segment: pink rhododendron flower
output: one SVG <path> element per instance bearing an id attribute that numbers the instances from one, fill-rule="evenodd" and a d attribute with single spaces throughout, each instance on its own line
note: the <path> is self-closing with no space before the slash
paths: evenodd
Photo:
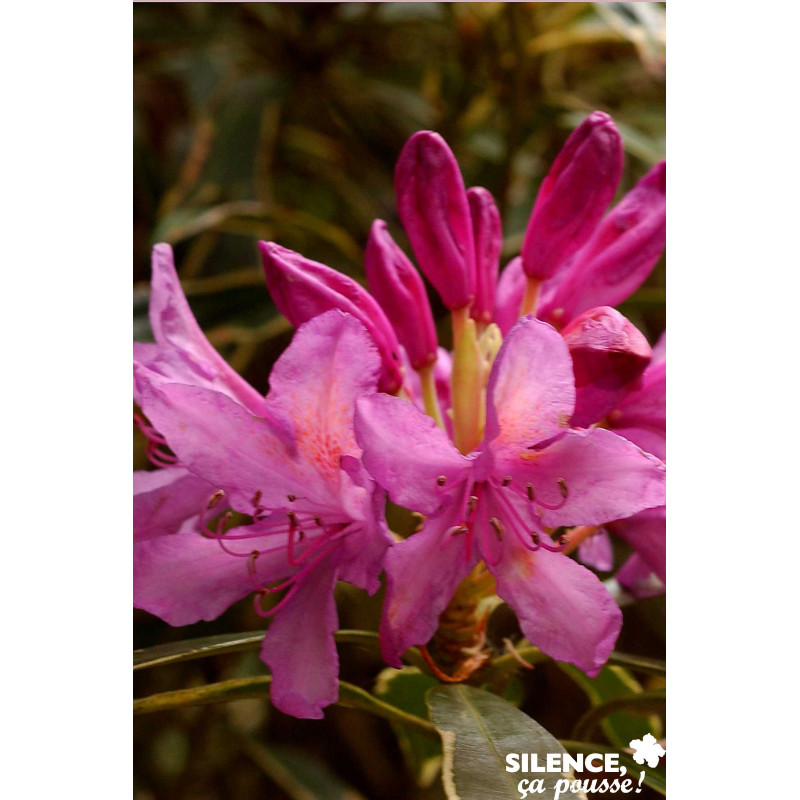
<path id="1" fill-rule="evenodd" d="M 338 699 L 338 659 L 333 637 L 338 625 L 333 589 L 339 578 L 374 593 L 385 551 L 392 541 L 383 517 L 384 495 L 362 466 L 352 424 L 355 400 L 375 393 L 382 362 L 368 334 L 357 320 L 334 309 L 301 326 L 271 373 L 269 395 L 262 399 L 215 354 L 193 319 L 178 282 L 168 248 L 160 245 L 155 251 L 151 306 L 157 343 L 136 348 L 135 394 L 150 423 L 141 424 L 169 468 L 135 475 L 134 522 L 134 604 L 177 626 L 215 618 L 234 602 L 254 592 L 256 612 L 273 619 L 260 654 L 273 672 L 271 695 L 276 708 L 294 716 L 320 719 L 324 707 Z M 263 609 L 263 599 L 280 591 L 285 594 L 272 608 Z M 252 522 L 231 527 L 231 512 L 247 515 Z"/>
<path id="2" fill-rule="evenodd" d="M 516 610 L 525 637 L 552 657 L 573 663 L 591 675 L 597 674 L 613 646 L 621 624 L 620 610 L 594 574 L 559 552 L 563 548 L 551 539 L 548 530 L 564 526 L 603 524 L 664 503 L 664 464 L 624 439 L 604 429 L 572 430 L 567 426 L 575 408 L 575 388 L 571 361 L 565 340 L 548 324 L 525 316 L 510 333 L 496 357 L 486 392 L 486 432 L 477 449 L 465 455 L 457 451 L 444 432 L 409 402 L 379 394 L 358 400 L 355 427 L 365 466 L 396 503 L 428 515 L 422 530 L 390 549 L 386 559 L 388 586 L 381 631 L 382 652 L 387 663 L 399 667 L 401 654 L 411 645 L 427 643 L 437 628 L 438 619 L 462 579 L 482 558 L 497 581 L 497 594 Z"/>

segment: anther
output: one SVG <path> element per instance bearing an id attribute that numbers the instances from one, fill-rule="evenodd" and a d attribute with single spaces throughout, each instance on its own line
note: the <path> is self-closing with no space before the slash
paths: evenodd
<path id="1" fill-rule="evenodd" d="M 563 499 L 566 499 L 568 495 L 568 490 L 566 482 L 564 478 L 559 478 L 558 483 Z"/>
<path id="2" fill-rule="evenodd" d="M 529 501 L 533 502 L 535 498 L 534 488 L 531 483 L 526 483 L 526 493 Z"/>
<path id="3" fill-rule="evenodd" d="M 413 533 L 417 533 L 421 531 L 424 525 L 425 516 L 417 512 L 413 512 L 412 517 L 415 521 L 415 525 Z"/>
<path id="4" fill-rule="evenodd" d="M 457 536 L 467 533 L 469 529 L 466 525 L 462 525 L 455 528 L 452 535 Z"/>
<path id="5" fill-rule="evenodd" d="M 447 477 L 443 475 L 442 475 L 437 478 L 437 484 L 441 487 L 443 487 L 447 482 Z"/>
<path id="6" fill-rule="evenodd" d="M 259 556 L 259 550 L 253 550 L 248 558 L 247 566 L 250 573 L 254 575 L 256 572 L 255 562 Z"/>
<path id="7" fill-rule="evenodd" d="M 533 544 L 538 546 L 539 544 L 539 537 L 538 533 L 534 531 L 535 532 L 531 532 L 531 536 Z"/>
<path id="8" fill-rule="evenodd" d="M 497 536 L 498 540 L 502 542 L 502 538 L 503 530 L 502 526 L 500 522 L 496 517 L 492 517 L 489 521 L 494 529 Z"/>
<path id="9" fill-rule="evenodd" d="M 478 502 L 478 497 L 474 495 L 470 495 L 467 507 L 470 515 L 474 512 Z"/>
<path id="10" fill-rule="evenodd" d="M 287 498 L 290 503 L 295 501 L 296 500 L 296 496 L 293 494 L 289 494 L 288 493 Z"/>
<path id="11" fill-rule="evenodd" d="M 569 543 L 569 538 L 565 533 L 558 538 L 558 541 L 561 546 L 565 546 Z"/>
<path id="12" fill-rule="evenodd" d="M 258 490 L 253 497 L 251 502 L 254 507 L 259 507 L 262 495 L 262 491 Z"/>
<path id="13" fill-rule="evenodd" d="M 214 508 L 224 496 L 224 490 L 219 490 L 213 494 L 210 499 L 207 506 L 209 510 Z"/>
<path id="14" fill-rule="evenodd" d="M 322 527 L 322 523 L 320 515 L 316 514 L 314 516 L 314 521 L 317 526 Z"/>
<path id="15" fill-rule="evenodd" d="M 294 527 L 298 526 L 298 521 L 295 512 L 291 510 L 287 512 L 287 516 L 289 520 L 291 525 Z"/>
<path id="16" fill-rule="evenodd" d="M 510 485 L 512 481 L 512 477 L 511 476 L 507 476 L 503 479 L 502 483 L 502 487 L 506 487 Z"/>

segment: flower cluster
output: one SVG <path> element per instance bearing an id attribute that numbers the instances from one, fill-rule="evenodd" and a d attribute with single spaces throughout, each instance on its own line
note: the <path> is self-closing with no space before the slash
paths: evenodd
<path id="1" fill-rule="evenodd" d="M 272 618 L 261 655 L 273 673 L 272 702 L 285 713 L 316 719 L 337 697 L 335 582 L 340 579 L 374 593 L 385 570 L 387 589 L 380 635 L 383 657 L 395 667 L 408 647 L 429 643 L 460 584 L 481 564 L 491 575 L 497 595 L 516 611 L 524 637 L 547 654 L 596 675 L 612 650 L 622 622 L 619 608 L 596 574 L 568 555 L 606 572 L 614 567 L 609 532 L 635 549 L 616 578 L 635 595 L 665 584 L 664 340 L 655 347 L 614 307 L 641 285 L 663 250 L 665 233 L 665 164 L 657 165 L 609 211 L 622 171 L 622 140 L 608 115 L 595 111 L 572 133 L 541 186 L 524 238 L 522 253 L 500 272 L 501 219 L 488 190 L 465 186 L 455 158 L 438 133 L 421 132 L 411 136 L 394 171 L 397 204 L 419 271 L 376 219 L 364 253 L 369 292 L 350 278 L 274 243 L 260 242 L 267 285 L 278 308 L 298 330 L 273 370 L 266 398 L 230 369 L 204 338 L 181 291 L 168 246 L 154 248 L 150 317 L 156 343 L 135 345 L 134 389 L 151 460 L 162 469 L 134 476 L 134 603 L 176 626 L 210 619 L 252 592 L 257 613 Z M 396 542 L 383 517 L 386 497 L 425 518 L 418 532 Z M 440 348 L 423 274 L 452 313 L 453 349 Z"/>

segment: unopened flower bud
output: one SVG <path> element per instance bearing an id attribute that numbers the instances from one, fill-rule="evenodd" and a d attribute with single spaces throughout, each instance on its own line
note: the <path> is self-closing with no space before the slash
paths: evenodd
<path id="1" fill-rule="evenodd" d="M 406 349 L 411 365 L 418 370 L 435 362 L 438 343 L 431 308 L 423 281 L 419 273 L 392 238 L 384 221 L 376 219 L 371 228 L 365 255 L 365 268 L 370 291 L 380 304 L 393 326 L 399 340 Z"/>
<path id="2" fill-rule="evenodd" d="M 472 301 L 475 291 L 474 241 L 471 218 L 464 183 L 455 158 L 441 136 L 431 131 L 421 131 L 411 137 L 402 150 L 395 169 L 395 189 L 399 214 L 420 268 L 440 295 L 446 306 L 451 309 L 461 309 Z"/>
<path id="3" fill-rule="evenodd" d="M 623 161 L 622 140 L 611 118 L 606 113 L 595 111 L 571 134 L 541 185 L 526 231 L 522 249 L 523 267 L 527 276 L 542 281 L 551 277 L 592 235 L 616 191 L 622 173 Z"/>
<path id="4" fill-rule="evenodd" d="M 642 283 L 655 265 L 664 247 L 666 239 L 666 162 L 659 162 L 623 198 L 604 219 L 586 245 L 577 253 L 556 290 L 540 310 L 540 316 L 546 319 L 554 310 L 561 309 L 562 318 L 568 321 L 585 310 L 601 305 L 615 305 L 630 296 Z"/>
<path id="5" fill-rule="evenodd" d="M 259 242 L 267 286 L 277 308 L 296 327 L 312 318 L 332 309 L 338 309 L 353 316 L 361 322 L 370 334 L 381 356 L 382 368 L 379 390 L 394 394 L 402 384 L 398 341 L 395 332 L 380 306 L 363 287 L 350 278 L 324 265 L 274 243 Z"/>
<path id="6" fill-rule="evenodd" d="M 471 215 L 475 246 L 475 298 L 470 312 L 473 319 L 484 324 L 491 322 L 494 309 L 495 293 L 498 275 L 500 254 L 502 247 L 502 227 L 499 213 L 491 194 L 483 187 L 472 187 L 466 192 Z"/>
<path id="7" fill-rule="evenodd" d="M 576 390 L 576 404 L 571 424 L 576 427 L 587 427 L 603 418 L 614 406 L 624 392 L 644 371 L 651 359 L 651 349 L 643 334 L 619 312 L 609 307 L 599 307 L 586 312 L 575 319 L 561 332 L 572 356 Z"/>

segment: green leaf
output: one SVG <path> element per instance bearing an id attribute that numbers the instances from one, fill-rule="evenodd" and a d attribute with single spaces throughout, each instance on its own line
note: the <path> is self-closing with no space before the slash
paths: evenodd
<path id="1" fill-rule="evenodd" d="M 264 635 L 264 631 L 257 633 L 225 634 L 165 644 L 146 649 L 135 650 L 133 654 L 133 669 L 135 670 L 206 657 L 260 648 Z M 357 644 L 376 651 L 378 647 L 377 634 L 371 631 L 349 630 L 341 630 L 334 635 L 337 643 Z"/>
<path id="2" fill-rule="evenodd" d="M 632 758 L 624 754 L 619 754 L 619 765 L 627 767 L 627 777 L 631 777 L 636 785 L 640 772 L 645 771 L 644 784 L 652 788 L 661 795 L 666 796 L 666 778 L 664 770 L 659 768 L 654 769 L 648 768 L 643 770 L 643 766 L 636 764 Z M 561 744 L 572 753 L 615 753 L 619 752 L 613 747 L 597 743 L 569 740 L 561 740 Z"/>
<path id="3" fill-rule="evenodd" d="M 430 691 L 427 699 L 432 720 L 442 738 L 444 752 L 443 781 L 448 800 L 519 800 L 518 783 L 527 773 L 506 772 L 506 754 L 513 753 L 537 753 L 539 764 L 545 762 L 548 753 L 566 753 L 562 744 L 530 717 L 495 695 L 464 685 L 438 687 Z M 555 783 L 562 778 L 572 779 L 572 774 L 540 773 L 546 791 L 535 796 L 552 800 Z M 571 798 L 586 797 L 581 794 L 570 794 Z"/>
<path id="4" fill-rule="evenodd" d="M 642 687 L 628 671 L 618 666 L 605 666 L 596 678 L 590 678 L 572 665 L 561 663 L 558 667 L 584 690 L 593 708 L 576 724 L 571 738 L 578 740 L 590 738 L 598 725 L 610 742 L 621 749 L 628 747 L 631 740 L 650 732 L 658 737 L 661 733 L 660 719 L 649 712 L 662 710 L 664 702 L 664 693 L 643 692 Z"/>
<path id="5" fill-rule="evenodd" d="M 333 773 L 322 761 L 296 748 L 267 746 L 254 740 L 244 740 L 241 747 L 253 761 L 293 800 L 364 800 L 363 796 Z"/>
<path id="6" fill-rule="evenodd" d="M 259 698 L 268 699 L 272 676 L 263 676 L 235 679 L 193 688 L 161 693 L 133 701 L 133 711 L 135 715 L 175 709 L 190 706 L 225 703 L 237 700 Z M 359 687 L 340 680 L 339 685 L 339 699 L 335 705 L 364 710 L 389 720 L 402 723 L 425 735 L 436 736 L 436 729 L 427 720 L 394 707 L 378 699 Z"/>
<path id="7" fill-rule="evenodd" d="M 439 685 L 438 680 L 415 667 L 407 667 L 401 670 L 386 668 L 377 677 L 374 693 L 390 705 L 420 717 L 428 716 L 425 698 L 428 691 Z M 435 780 L 442 764 L 442 749 L 438 742 L 427 736 L 423 736 L 406 726 L 395 723 L 391 723 L 407 763 L 419 786 L 427 789 Z"/>

